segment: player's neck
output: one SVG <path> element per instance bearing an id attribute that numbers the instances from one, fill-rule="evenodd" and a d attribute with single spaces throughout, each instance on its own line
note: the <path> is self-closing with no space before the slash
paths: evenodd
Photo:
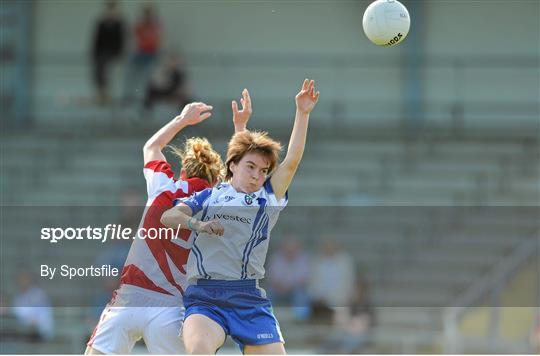
<path id="1" fill-rule="evenodd" d="M 233 188 L 234 188 L 237 193 L 240 193 L 247 194 L 246 192 L 237 185 L 231 180 L 231 183 L 230 183 Z"/>

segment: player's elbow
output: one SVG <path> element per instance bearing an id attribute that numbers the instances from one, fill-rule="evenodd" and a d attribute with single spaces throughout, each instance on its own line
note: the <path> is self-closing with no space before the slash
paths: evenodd
<path id="1" fill-rule="evenodd" d="M 143 147 L 143 157 L 146 157 L 144 158 L 151 156 L 152 152 L 152 146 L 145 144 Z"/>
<path id="2" fill-rule="evenodd" d="M 165 226 L 166 227 L 173 227 L 175 226 L 174 223 L 175 218 L 173 209 L 169 209 L 163 213 L 160 219 L 161 224 Z"/>
<path id="3" fill-rule="evenodd" d="M 157 143 L 153 140 L 148 140 L 143 147 L 143 153 L 144 153 L 155 150 L 160 150 L 160 148 Z"/>

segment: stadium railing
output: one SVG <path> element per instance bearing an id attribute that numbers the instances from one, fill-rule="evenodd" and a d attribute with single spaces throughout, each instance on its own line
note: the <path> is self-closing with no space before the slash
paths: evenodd
<path id="1" fill-rule="evenodd" d="M 482 352 L 528 352 L 526 340 L 512 344 L 502 339 L 498 333 L 500 329 L 498 314 L 503 306 L 497 303 L 499 295 L 512 276 L 516 274 L 520 267 L 533 258 L 538 258 L 539 248 L 538 242 L 539 234 L 536 230 L 530 238 L 522 242 L 515 249 L 512 254 L 502 260 L 487 274 L 473 285 L 454 302 L 453 306 L 447 308 L 444 314 L 444 351 L 448 354 L 465 353 L 469 347 L 479 347 Z M 464 335 L 460 332 L 459 325 L 464 315 L 473 308 L 487 296 L 490 301 L 490 318 L 489 335 L 485 338 L 476 338 L 469 335 Z"/>

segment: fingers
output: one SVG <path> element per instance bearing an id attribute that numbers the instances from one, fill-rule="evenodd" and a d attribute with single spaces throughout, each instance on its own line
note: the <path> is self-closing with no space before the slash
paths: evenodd
<path id="1" fill-rule="evenodd" d="M 224 232 L 224 231 L 223 227 L 219 226 L 212 225 L 211 228 L 212 234 L 219 236 L 223 236 Z"/>
<path id="2" fill-rule="evenodd" d="M 208 111 L 213 109 L 213 107 L 204 103 L 198 103 L 197 108 L 199 111 L 200 112 Z"/>
<path id="3" fill-rule="evenodd" d="M 220 225 L 216 227 L 214 227 L 214 234 L 216 234 L 218 236 L 223 236 L 224 232 L 224 228 Z"/>
<path id="4" fill-rule="evenodd" d="M 193 125 L 207 119 L 211 116 L 210 112 L 213 108 L 212 106 L 201 102 L 192 102 L 184 107 L 180 115 L 182 119 L 186 120 L 185 122 L 189 125 Z"/>
<path id="5" fill-rule="evenodd" d="M 318 90 L 315 94 L 316 95 L 312 98 L 316 101 L 314 102 L 318 102 L 319 96 L 320 96 L 320 92 Z"/>
<path id="6" fill-rule="evenodd" d="M 215 221 L 210 221 L 207 226 L 207 229 L 205 229 L 209 234 L 213 234 L 218 236 L 222 236 L 224 233 L 224 229 L 220 222 L 213 220 Z"/>
<path id="7" fill-rule="evenodd" d="M 242 101 L 243 107 L 243 108 L 251 112 L 251 100 L 249 92 L 247 89 L 244 89 L 242 93 L 243 97 L 243 103 Z"/>
<path id="8" fill-rule="evenodd" d="M 242 92 L 242 98 L 240 98 L 241 110 L 239 111 L 248 111 L 250 114 L 252 110 L 251 107 L 251 100 L 248 89 L 244 89 Z M 234 113 L 238 113 L 239 112 L 238 107 L 238 105 L 234 100 L 232 104 L 233 111 Z"/>
<path id="9" fill-rule="evenodd" d="M 209 118 L 212 114 L 211 112 L 204 112 L 206 113 L 202 113 L 200 116 L 201 121 L 203 121 Z"/>
<path id="10" fill-rule="evenodd" d="M 194 102 L 187 105 L 187 106 L 196 110 L 200 112 L 208 111 L 213 109 L 213 107 L 212 106 L 202 102 Z"/>
<path id="11" fill-rule="evenodd" d="M 315 96 L 315 80 L 305 79 L 302 86 L 301 93 L 305 93 L 307 92 L 313 99 Z"/>
<path id="12" fill-rule="evenodd" d="M 305 90 L 307 90 L 309 82 L 310 81 L 306 78 L 303 83 L 302 88 L 303 92 Z"/>
<path id="13" fill-rule="evenodd" d="M 318 98 L 320 94 L 319 92 L 315 90 L 315 80 L 305 79 L 303 83 L 301 92 L 298 94 L 300 95 L 304 93 L 308 93 L 310 97 L 314 100 L 318 100 Z"/>
<path id="14" fill-rule="evenodd" d="M 239 111 L 238 109 L 238 105 L 236 101 L 234 99 L 231 104 L 232 106 L 232 110 L 234 115 L 237 115 Z"/>

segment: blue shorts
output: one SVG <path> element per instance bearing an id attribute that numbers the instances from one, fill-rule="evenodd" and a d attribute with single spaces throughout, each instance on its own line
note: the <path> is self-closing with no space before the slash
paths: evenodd
<path id="1" fill-rule="evenodd" d="M 243 351 L 245 345 L 261 345 L 279 342 L 284 343 L 278 322 L 273 313 L 271 303 L 266 297 L 264 290 L 258 288 L 256 280 L 236 280 L 232 281 L 218 280 L 202 280 L 197 280 L 197 285 L 190 285 L 184 293 L 183 301 L 186 309 L 185 318 L 193 314 L 201 314 L 213 320 L 222 327 L 226 335 L 230 335 Z"/>

